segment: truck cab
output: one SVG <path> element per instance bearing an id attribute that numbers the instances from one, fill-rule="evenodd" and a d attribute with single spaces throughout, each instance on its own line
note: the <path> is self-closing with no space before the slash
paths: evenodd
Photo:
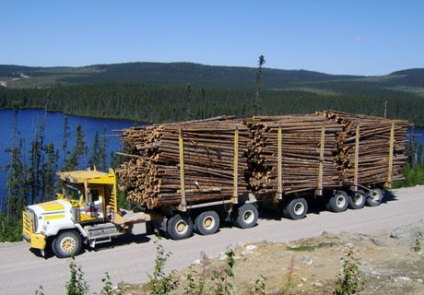
<path id="1" fill-rule="evenodd" d="M 149 220 L 149 216 L 143 213 L 132 213 L 124 214 L 117 206 L 117 192 L 115 172 L 110 168 L 108 173 L 95 170 L 85 170 L 56 173 L 61 182 L 62 189 L 57 195 L 57 200 L 28 206 L 23 213 L 23 238 L 32 248 L 39 249 L 44 257 L 46 247 L 50 247 L 56 256 L 62 258 L 78 254 L 83 244 L 93 248 L 98 244 L 109 242 L 113 238 L 125 233 L 131 232 L 135 224 L 142 224 L 138 229 L 139 233 L 146 233 L 145 223 Z"/>

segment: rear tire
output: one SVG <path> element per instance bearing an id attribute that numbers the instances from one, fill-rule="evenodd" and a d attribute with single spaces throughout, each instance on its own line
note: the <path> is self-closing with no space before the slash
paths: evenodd
<path id="1" fill-rule="evenodd" d="M 383 193 L 381 189 L 372 189 L 368 192 L 366 201 L 367 205 L 372 207 L 380 205 L 383 199 Z"/>
<path id="2" fill-rule="evenodd" d="M 283 210 L 283 215 L 287 218 L 294 220 L 302 219 L 305 218 L 308 211 L 308 205 L 307 201 L 303 198 L 295 198 L 290 201 L 290 202 L 286 204 Z"/>
<path id="3" fill-rule="evenodd" d="M 80 235 L 74 231 L 66 231 L 59 234 L 53 241 L 52 245 L 52 249 L 55 255 L 59 258 L 65 258 L 77 255 L 80 252 L 82 243 Z"/>
<path id="4" fill-rule="evenodd" d="M 211 211 L 207 211 L 203 212 L 196 217 L 194 224 L 194 230 L 199 234 L 204 235 L 208 235 L 216 233 L 219 228 L 220 222 L 219 216 L 217 212 L 210 210 Z"/>
<path id="5" fill-rule="evenodd" d="M 192 220 L 189 216 L 178 214 L 176 214 L 168 219 L 167 224 L 167 233 L 170 238 L 174 240 L 180 240 L 185 239 L 191 236 L 193 231 L 193 224 Z"/>
<path id="6" fill-rule="evenodd" d="M 359 190 L 355 192 L 352 192 L 349 196 L 349 208 L 354 209 L 359 209 L 363 208 L 366 202 L 367 197 L 364 191 L 363 190 Z"/>
<path id="7" fill-rule="evenodd" d="M 345 211 L 348 207 L 348 200 L 349 198 L 346 192 L 342 191 L 336 191 L 332 197 L 328 200 L 327 207 L 328 210 L 337 213 Z"/>
<path id="8" fill-rule="evenodd" d="M 257 224 L 258 216 L 258 211 L 257 209 L 254 205 L 247 203 L 238 207 L 234 213 L 233 218 L 233 222 L 237 227 L 245 229 L 245 228 L 249 228 L 253 227 Z"/>

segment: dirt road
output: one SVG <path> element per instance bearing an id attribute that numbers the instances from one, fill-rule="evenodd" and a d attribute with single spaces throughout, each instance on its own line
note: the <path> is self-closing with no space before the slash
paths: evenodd
<path id="1" fill-rule="evenodd" d="M 285 219 L 279 220 L 274 216 L 268 216 L 260 219 L 257 227 L 251 229 L 243 230 L 236 228 L 222 228 L 219 233 L 211 236 L 201 236 L 195 235 L 190 239 L 179 241 L 175 241 L 163 239 L 161 243 L 167 252 L 173 252 L 167 264 L 169 270 L 184 268 L 200 257 L 202 251 L 209 257 L 214 257 L 225 251 L 228 245 L 267 241 L 278 242 L 286 242 L 321 235 L 323 231 L 332 233 L 347 232 L 370 234 L 386 228 L 392 228 L 417 222 L 424 218 L 424 186 L 412 188 L 393 190 L 394 198 L 388 198 L 378 207 L 366 207 L 360 210 L 351 210 L 341 213 L 333 213 L 325 211 L 318 211 L 309 213 L 306 219 L 295 221 Z M 121 281 L 129 283 L 139 283 L 147 280 L 153 269 L 156 250 L 153 241 L 155 237 L 150 236 L 136 239 L 121 239 L 113 245 L 105 246 L 95 251 L 88 251 L 76 257 L 76 264 L 81 266 L 91 291 L 99 293 L 102 287 L 102 279 L 107 271 L 114 285 Z M 45 294 L 65 294 L 65 283 L 69 280 L 69 260 L 52 257 L 47 259 L 37 256 L 23 243 L 7 243 L 0 246 L 0 281 L 2 294 L 34 294 L 41 284 Z"/>

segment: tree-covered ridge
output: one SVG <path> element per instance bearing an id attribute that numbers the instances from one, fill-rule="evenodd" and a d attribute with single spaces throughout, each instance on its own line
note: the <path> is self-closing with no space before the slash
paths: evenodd
<path id="1" fill-rule="evenodd" d="M 135 62 L 131 63 L 96 65 L 77 67 L 32 67 L 9 65 L 0 65 L 0 80 L 7 82 L 25 75 L 26 79 L 15 80 L 8 87 L 22 88 L 31 87 L 50 87 L 60 85 L 91 84 L 96 83 L 140 83 L 160 85 L 181 85 L 189 81 L 194 85 L 208 87 L 242 87 L 251 86 L 255 81 L 256 68 L 249 67 L 213 66 L 190 63 L 168 63 Z M 349 75 L 335 75 L 303 70 L 284 70 L 268 68 L 263 68 L 264 84 L 265 88 L 275 88 L 291 86 L 297 83 L 311 83 L 335 81 L 362 81 L 377 85 L 381 87 L 396 86 L 424 87 L 424 69 L 413 69 L 398 71 L 387 75 L 370 77 Z"/>
<path id="2" fill-rule="evenodd" d="M 29 87 L 49 87 L 57 85 L 104 83 L 114 82 L 155 84 L 162 85 L 180 85 L 189 81 L 194 85 L 214 87 L 239 87 L 250 86 L 255 80 L 256 69 L 249 67 L 214 66 L 189 63 L 162 63 L 138 62 L 136 63 L 128 63 L 104 65 L 96 65 L 81 67 L 30 67 L 7 65 L 0 65 L 0 79 L 7 82 L 12 78 L 19 78 L 21 74 L 27 76 L 27 81 L 16 81 L 8 87 L 22 88 Z M 365 78 L 361 76 L 332 75 L 304 70 L 284 70 L 264 68 L 262 73 L 267 77 L 265 87 L 281 87 L 290 83 L 327 81 Z"/>
<path id="3" fill-rule="evenodd" d="M 329 109 L 371 115 L 383 116 L 385 105 L 388 118 L 407 119 L 419 126 L 424 126 L 423 108 L 424 86 L 424 69 L 413 69 L 396 72 L 389 75 L 372 77 L 331 75 L 303 70 L 292 71 L 261 68 L 261 106 L 254 106 L 257 93 L 257 69 L 244 67 L 208 66 L 190 63 L 127 63 L 125 64 L 97 65 L 82 67 L 54 67 L 48 68 L 12 66 L 0 66 L 0 81 L 7 82 L 7 87 L 0 87 L 0 108 L 11 108 L 14 101 L 20 102 L 23 108 L 43 108 L 46 95 L 50 93 L 49 110 L 90 117 L 130 119 L 136 121 L 155 123 L 187 119 L 188 109 L 192 119 L 199 119 L 226 114 L 233 114 L 239 117 L 248 117 L 256 113 L 264 115 L 276 115 L 298 113 L 309 113 L 320 110 Z"/>

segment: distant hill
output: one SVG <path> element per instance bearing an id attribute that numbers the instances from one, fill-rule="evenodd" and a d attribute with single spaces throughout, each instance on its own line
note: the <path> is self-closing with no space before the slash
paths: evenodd
<path id="1" fill-rule="evenodd" d="M 140 83 L 160 85 L 184 85 L 188 83 L 199 86 L 218 87 L 243 87 L 255 85 L 256 73 L 257 69 L 246 67 L 212 66 L 190 63 L 156 63 L 140 62 L 133 63 L 102 65 L 95 65 L 83 67 L 31 67 L 7 65 L 0 65 L 0 80 L 11 82 L 11 79 L 19 78 L 23 75 L 28 78 L 23 81 L 14 81 L 13 86 L 18 88 L 35 87 L 50 87 L 60 85 L 88 84 L 109 82 L 120 83 Z M 263 72 L 265 87 L 274 88 L 283 87 L 292 83 L 307 82 L 315 82 L 359 79 L 365 77 L 361 76 L 330 75 L 317 72 L 302 70 L 283 70 L 264 68 Z"/>
<path id="2" fill-rule="evenodd" d="M 67 85 L 91 84 L 100 83 L 136 83 L 184 87 L 188 82 L 197 87 L 230 87 L 234 88 L 255 87 L 257 68 L 222 66 L 213 66 L 190 63 L 161 63 L 138 62 L 132 63 L 94 65 L 81 67 L 32 67 L 9 65 L 0 65 L 0 79 L 10 88 L 44 88 Z M 263 73 L 264 87 L 270 89 L 290 88 L 313 89 L 323 89 L 340 91 L 340 85 L 345 85 L 349 82 L 351 87 L 358 83 L 375 88 L 412 87 L 424 88 L 424 69 L 413 69 L 398 71 L 388 75 L 380 76 L 331 75 L 318 72 L 303 70 L 284 70 L 264 68 Z"/>

